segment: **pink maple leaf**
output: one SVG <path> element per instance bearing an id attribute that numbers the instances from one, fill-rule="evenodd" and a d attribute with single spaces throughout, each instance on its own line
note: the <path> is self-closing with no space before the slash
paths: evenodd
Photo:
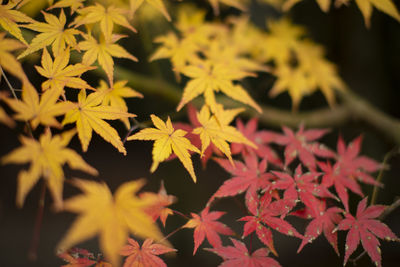
<path id="1" fill-rule="evenodd" d="M 249 153 L 244 158 L 244 163 L 240 161 L 235 161 L 233 166 L 229 160 L 218 158 L 214 160 L 227 171 L 232 174 L 233 177 L 227 180 L 222 184 L 214 195 L 210 199 L 208 203 L 210 203 L 216 198 L 239 195 L 241 193 L 246 192 L 245 198 L 246 204 L 249 209 L 256 209 L 257 205 L 258 197 L 257 191 L 267 189 L 271 184 L 272 174 L 266 173 L 267 167 L 267 162 L 265 158 L 259 163 L 257 156 L 253 153 Z"/>
<path id="2" fill-rule="evenodd" d="M 219 247 L 223 244 L 219 235 L 219 234 L 228 235 L 233 235 L 234 233 L 231 229 L 224 224 L 217 221 L 226 212 L 215 211 L 209 212 L 209 207 L 207 207 L 199 214 L 191 213 L 192 218 L 182 227 L 187 228 L 194 228 L 194 248 L 193 255 L 195 254 L 199 246 L 201 245 L 206 237 L 208 241 L 213 247 Z"/>
<path id="3" fill-rule="evenodd" d="M 365 183 L 377 186 L 383 186 L 379 182 L 375 181 L 375 179 L 368 174 L 376 171 L 382 166 L 378 162 L 365 156 L 359 156 L 362 141 L 362 137 L 361 135 L 348 144 L 347 148 L 341 136 L 339 137 L 337 145 L 337 154 L 338 152 L 337 160 L 341 173 L 345 175 L 353 177 L 364 183 Z"/>
<path id="4" fill-rule="evenodd" d="M 372 205 L 367 208 L 367 197 L 360 201 L 357 208 L 356 217 L 353 216 L 349 213 L 345 213 L 345 218 L 341 221 L 337 227 L 337 230 L 348 230 L 345 249 L 344 265 L 346 264 L 350 256 L 356 249 L 361 240 L 362 245 L 374 263 L 379 267 L 381 266 L 381 252 L 379 247 L 380 243 L 377 237 L 391 241 L 399 241 L 398 237 L 383 223 L 375 219 L 383 212 L 386 207 L 382 205 Z"/>
<path id="5" fill-rule="evenodd" d="M 170 252 L 176 251 L 176 249 L 170 248 L 166 246 L 159 244 L 155 244 L 152 239 L 146 239 L 143 243 L 141 248 L 139 243 L 130 237 L 128 240 L 129 244 L 124 246 L 119 253 L 124 256 L 129 256 L 125 259 L 123 267 L 143 266 L 150 267 L 167 267 L 167 266 L 162 259 L 157 256 L 163 254 Z"/>
<path id="6" fill-rule="evenodd" d="M 290 128 L 284 126 L 282 127 L 284 134 L 279 136 L 275 138 L 274 142 L 280 145 L 286 146 L 284 151 L 285 161 L 285 166 L 287 166 L 297 157 L 299 157 L 300 161 L 307 167 L 312 170 L 316 170 L 316 160 L 315 156 L 326 158 L 333 158 L 336 154 L 330 150 L 323 145 L 314 141 L 317 140 L 327 133 L 330 130 L 324 129 L 316 129 L 304 130 L 304 126 L 302 124 L 298 130 L 295 134 Z"/>
<path id="7" fill-rule="evenodd" d="M 307 243 L 311 243 L 315 239 L 322 233 L 324 233 L 325 237 L 332 246 L 337 254 L 340 255 L 337 246 L 337 233 L 333 231 L 336 225 L 342 220 L 341 212 L 344 211 L 337 207 L 326 208 L 326 201 L 322 200 L 318 201 L 317 210 L 306 207 L 302 210 L 298 210 L 290 214 L 304 218 L 310 219 L 310 218 L 314 219 L 307 225 L 303 241 L 299 247 L 297 252 L 300 252 Z"/>
<path id="8" fill-rule="evenodd" d="M 257 149 L 244 144 L 234 143 L 231 144 L 231 150 L 232 154 L 237 154 L 241 153 L 244 157 L 250 153 L 255 153 L 261 158 L 265 158 L 269 162 L 277 166 L 282 167 L 282 162 L 277 154 L 268 144 L 273 142 L 279 134 L 274 132 L 265 130 L 257 131 L 257 126 L 258 122 L 257 118 L 253 118 L 244 126 L 243 122 L 239 119 L 237 119 L 236 124 L 237 128 L 246 138 L 252 142 L 257 145 Z"/>
<path id="9" fill-rule="evenodd" d="M 260 199 L 258 203 L 260 205 L 256 211 L 249 210 L 252 216 L 247 216 L 243 217 L 238 221 L 246 221 L 244 226 L 243 237 L 245 237 L 255 231 L 259 240 L 263 243 L 276 255 L 278 255 L 274 247 L 272 232 L 265 226 L 267 226 L 286 235 L 295 236 L 299 238 L 303 238 L 301 234 L 299 234 L 293 226 L 286 221 L 281 218 L 276 216 L 283 216 L 290 211 L 291 207 L 287 205 L 287 201 L 283 199 L 275 201 L 272 201 L 272 194 L 266 192 Z"/>
<path id="10" fill-rule="evenodd" d="M 267 248 L 262 248 L 258 249 L 252 253 L 250 253 L 244 243 L 231 238 L 231 242 L 232 242 L 234 246 L 220 247 L 206 250 L 212 251 L 223 258 L 224 262 L 219 265 L 219 267 L 239 267 L 237 266 L 246 267 L 279 267 L 281 266 L 274 258 L 268 257 L 269 251 Z"/>
<path id="11" fill-rule="evenodd" d="M 321 185 L 316 181 L 321 174 L 316 172 L 311 171 L 304 174 L 302 172 L 301 165 L 299 164 L 295 171 L 293 177 L 287 173 L 274 171 L 272 173 L 278 177 L 278 180 L 274 181 L 272 188 L 277 189 L 285 190 L 284 195 L 284 199 L 291 201 L 294 207 L 296 202 L 299 198 L 308 208 L 315 209 L 315 207 L 318 203 L 316 196 L 321 197 L 325 197 L 336 198 L 333 194 L 329 192 L 325 186 Z"/>

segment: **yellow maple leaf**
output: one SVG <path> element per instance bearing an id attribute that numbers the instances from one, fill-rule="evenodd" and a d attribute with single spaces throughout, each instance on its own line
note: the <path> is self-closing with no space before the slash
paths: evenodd
<path id="1" fill-rule="evenodd" d="M 226 5 L 234 7 L 242 11 L 246 11 L 247 10 L 246 6 L 242 3 L 243 1 L 243 0 L 208 0 L 213 9 L 214 15 L 219 15 L 220 11 L 219 7 L 219 3 L 222 3 Z"/>
<path id="2" fill-rule="evenodd" d="M 75 107 L 66 113 L 65 117 L 61 125 L 64 125 L 70 123 L 76 123 L 79 138 L 82 146 L 82 150 L 86 152 L 91 139 L 93 130 L 100 135 L 103 139 L 111 144 L 118 149 L 118 151 L 126 155 L 126 151 L 120 138 L 117 131 L 107 123 L 103 119 L 112 120 L 120 119 L 126 117 L 134 117 L 135 115 L 123 111 L 118 108 L 110 106 L 101 105 L 104 97 L 104 92 L 96 92 L 86 95 L 86 90 L 82 89 L 78 96 L 78 103 L 75 103 Z"/>
<path id="3" fill-rule="evenodd" d="M 372 14 L 373 8 L 374 7 L 379 10 L 394 18 L 395 19 L 400 22 L 400 14 L 397 9 L 395 4 L 390 0 L 355 0 L 355 1 L 361 12 L 364 18 L 365 25 L 368 27 L 370 26 L 370 19 Z"/>
<path id="4" fill-rule="evenodd" d="M 17 99 L 9 98 L 5 99 L 5 102 L 17 113 L 14 118 L 25 121 L 29 121 L 33 129 L 34 129 L 40 124 L 47 126 L 57 127 L 60 128 L 60 123 L 54 117 L 64 114 L 69 110 L 74 107 L 73 103 L 68 101 L 58 101 L 59 97 L 63 93 L 63 88 L 55 88 L 44 92 L 41 96 L 39 102 L 39 96 L 36 90 L 29 82 L 24 82 L 22 90 L 22 101 Z"/>
<path id="5" fill-rule="evenodd" d="M 182 68 L 182 73 L 186 76 L 190 77 L 191 79 L 185 87 L 182 98 L 177 108 L 177 112 L 186 104 L 199 95 L 204 94 L 206 104 L 210 107 L 214 113 L 217 109 L 217 101 L 216 103 L 214 92 L 222 92 L 233 99 L 249 105 L 261 113 L 261 109 L 244 88 L 239 85 L 234 85 L 233 80 L 239 80 L 248 76 L 252 76 L 254 74 L 235 68 L 230 68 L 224 64 L 216 63 L 209 61 L 205 61 L 201 64 L 199 63 L 195 65 L 189 65 Z"/>
<path id="6" fill-rule="evenodd" d="M 56 8 L 64 8 L 69 7 L 70 9 L 70 13 L 71 15 L 79 9 L 83 7 L 84 6 L 83 2 L 86 0 L 61 0 L 59 1 L 47 8 L 47 10 L 50 10 Z"/>
<path id="7" fill-rule="evenodd" d="M 4 164 L 14 163 L 15 164 L 23 164 L 31 162 L 29 170 L 21 170 L 18 176 L 18 186 L 16 202 L 18 207 L 22 207 L 24 203 L 27 194 L 37 182 L 40 177 L 44 178 L 53 198 L 55 208 L 60 209 L 63 204 L 62 197 L 64 174 L 62 166 L 67 163 L 70 168 L 83 171 L 93 175 L 98 175 L 97 171 L 83 160 L 80 155 L 73 150 L 66 147 L 75 133 L 75 130 L 71 130 L 59 135 L 52 136 L 49 128 L 40 136 L 39 141 L 34 139 L 22 136 L 20 138 L 22 146 L 14 150 L 0 160 Z"/>
<path id="8" fill-rule="evenodd" d="M 80 78 L 76 77 L 87 71 L 96 68 L 79 63 L 73 65 L 69 65 L 70 53 L 70 49 L 68 48 L 61 52 L 53 61 L 51 57 L 46 48 L 44 48 L 41 60 L 42 67 L 38 66 L 35 66 L 36 70 L 44 77 L 48 78 L 48 80 L 42 83 L 42 90 L 46 90 L 50 88 L 55 88 L 60 87 L 62 88 L 67 87 L 79 89 L 94 89 L 87 82 Z"/>
<path id="9" fill-rule="evenodd" d="M 207 105 L 204 105 L 201 110 L 197 114 L 197 118 L 201 126 L 194 129 L 192 133 L 199 135 L 202 145 L 201 153 L 203 154 L 211 142 L 223 153 L 226 155 L 233 165 L 230 148 L 228 142 L 240 143 L 248 145 L 254 148 L 257 148 L 256 145 L 249 140 L 240 132 L 234 127 L 229 125 L 234 118 L 239 113 L 243 111 L 243 109 L 236 109 L 224 110 L 222 105 L 218 104 L 217 113 L 213 115 L 210 111 Z"/>
<path id="10" fill-rule="evenodd" d="M 6 125 L 11 128 L 15 126 L 15 122 L 9 117 L 2 107 L 0 107 L 0 122 Z"/>
<path id="11" fill-rule="evenodd" d="M 17 10 L 13 10 L 13 8 L 17 6 L 18 2 L 12 1 L 10 1 L 6 4 L 4 4 L 0 3 L 0 24 L 3 28 L 5 30 L 14 36 L 19 40 L 25 44 L 27 44 L 27 43 L 23 37 L 21 31 L 17 22 L 34 22 L 34 20 L 28 16 L 21 12 Z"/>
<path id="12" fill-rule="evenodd" d="M 129 53 L 122 47 L 114 43 L 121 37 L 116 35 L 115 35 L 109 40 L 100 39 L 99 43 L 93 36 L 89 35 L 84 35 L 85 41 L 79 42 L 79 49 L 86 51 L 82 59 L 82 63 L 86 65 L 91 65 L 97 60 L 99 64 L 104 70 L 109 80 L 110 84 L 113 84 L 114 68 L 114 62 L 112 57 L 123 58 L 129 59 L 133 61 L 137 61 L 137 58 Z"/>
<path id="13" fill-rule="evenodd" d="M 302 26 L 294 25 L 288 18 L 284 18 L 276 21 L 272 20 L 268 21 L 267 26 L 269 31 L 264 38 L 263 44 L 266 44 L 262 47 L 264 48 L 260 57 L 262 57 L 265 62 L 272 60 L 278 65 L 287 64 L 291 59 L 292 53 L 295 48 L 298 44 L 305 33 L 305 30 Z"/>
<path id="14" fill-rule="evenodd" d="M 166 35 L 160 36 L 153 41 L 162 45 L 154 52 L 150 58 L 150 61 L 167 58 L 171 60 L 174 72 L 180 73 L 183 67 L 187 65 L 188 63 L 200 60 L 197 53 L 201 48 L 191 39 L 185 38 L 180 40 L 175 33 L 170 32 Z"/>
<path id="15" fill-rule="evenodd" d="M 335 97 L 334 90 L 345 90 L 346 86 L 338 74 L 335 65 L 324 58 L 324 51 L 322 47 L 309 41 L 305 40 L 296 47 L 296 51 L 299 65 L 297 66 L 305 72 L 311 88 L 319 88 L 322 92 L 327 100 L 329 105 L 333 107 L 335 101 Z"/>
<path id="16" fill-rule="evenodd" d="M 129 29 L 134 32 L 136 32 L 135 28 L 132 27 L 124 15 L 127 11 L 125 9 L 112 6 L 106 8 L 97 2 L 95 5 L 89 6 L 78 10 L 79 16 L 73 21 L 71 25 L 75 25 L 75 28 L 85 24 L 97 23 L 98 21 L 100 24 L 100 28 L 106 40 L 111 39 L 114 27 L 114 23 L 122 26 Z"/>
<path id="17" fill-rule="evenodd" d="M 200 152 L 196 147 L 192 145 L 188 139 L 184 137 L 187 132 L 181 129 L 174 129 L 169 116 L 165 124 L 161 119 L 154 115 L 151 115 L 151 120 L 156 128 L 149 128 L 143 129 L 139 132 L 131 136 L 129 136 L 127 140 L 155 140 L 152 153 L 153 161 L 150 171 L 154 172 L 160 163 L 164 161 L 174 152 L 174 153 L 182 163 L 190 175 L 194 182 L 196 182 L 196 175 L 195 175 L 189 151 Z"/>
<path id="18" fill-rule="evenodd" d="M 169 21 L 171 21 L 171 18 L 162 0 L 146 0 L 146 2 L 155 8 L 163 14 L 165 18 Z M 134 13 L 135 13 L 138 8 L 143 4 L 144 0 L 130 0 L 130 7 L 132 15 Z"/>
<path id="19" fill-rule="evenodd" d="M 5 38 L 5 33 L 3 32 L 4 33 L 0 33 L 0 64 L 3 69 L 19 78 L 19 79 L 23 80 L 27 80 L 26 74 L 25 73 L 22 67 L 20 62 L 16 60 L 16 58 L 10 52 L 26 47 L 27 46 L 19 41 L 13 39 Z"/>
<path id="20" fill-rule="evenodd" d="M 22 26 L 24 27 L 41 33 L 35 36 L 32 40 L 28 48 L 22 53 L 18 56 L 18 60 L 19 59 L 48 46 L 52 44 L 52 49 L 54 57 L 58 56 L 64 51 L 67 46 L 74 48 L 77 43 L 74 35 L 80 34 L 80 31 L 73 29 L 64 29 L 66 21 L 66 17 L 63 10 L 61 10 L 59 18 L 51 14 L 44 12 L 42 12 L 44 16 L 46 23 L 42 22 L 36 22 Z"/>
<path id="21" fill-rule="evenodd" d="M 119 252 L 127 240 L 129 232 L 141 238 L 151 238 L 159 241 L 162 239 L 162 235 L 157 226 L 149 215 L 144 211 L 158 200 L 152 196 L 144 196 L 140 198 L 135 195 L 144 184 L 143 180 L 132 181 L 122 184 L 117 190 L 113 196 L 106 184 L 97 182 L 74 179 L 73 182 L 75 186 L 81 189 L 84 193 L 66 200 L 64 204 L 64 210 L 80 214 L 79 216 L 60 242 L 57 247 L 64 251 L 78 243 L 93 237 L 99 234 L 100 247 L 107 259 L 110 260 L 113 266 L 119 266 L 120 260 Z M 169 245 L 166 241 L 162 243 Z"/>
<path id="22" fill-rule="evenodd" d="M 135 97 L 143 98 L 143 95 L 140 93 L 127 86 L 126 87 L 127 81 L 117 81 L 111 88 L 104 80 L 100 80 L 100 86 L 96 88 L 98 92 L 104 92 L 104 97 L 101 105 L 108 105 L 119 109 L 122 111 L 128 112 L 128 108 L 124 99 L 124 98 L 128 98 Z M 121 120 L 129 130 L 130 124 L 128 118 L 121 118 Z"/>

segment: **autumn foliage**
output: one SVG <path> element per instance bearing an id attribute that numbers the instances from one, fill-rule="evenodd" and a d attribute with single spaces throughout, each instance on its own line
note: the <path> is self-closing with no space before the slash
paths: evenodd
<path id="1" fill-rule="evenodd" d="M 378 178 L 388 168 L 385 164 L 362 153 L 362 135 L 347 141 L 339 134 L 323 127 L 310 128 L 306 122 L 298 121 L 294 128 L 285 125 L 274 131 L 261 124 L 258 117 L 267 112 L 250 87 L 262 75 L 270 75 L 275 79 L 267 94 L 272 98 L 285 93 L 290 96 L 293 114 L 299 110 L 303 98 L 319 91 L 334 110 L 338 95 L 352 94 L 333 63 L 326 58 L 324 48 L 311 40 L 305 28 L 295 24 L 286 16 L 267 20 L 267 30 L 255 24 L 250 17 L 250 0 L 208 0 L 210 12 L 194 5 L 169 0 L 90 1 L 80 0 L 39 1 L 44 7 L 34 8 L 33 0 L 0 1 L 0 63 L 1 69 L 0 122 L 17 131 L 21 145 L 1 156 L 1 164 L 24 164 L 17 177 L 16 206 L 23 208 L 29 193 L 40 182 L 50 193 L 54 212 L 68 212 L 76 214 L 75 220 L 54 249 L 67 266 L 166 266 L 163 254 L 179 257 L 180 249 L 168 238 L 184 231 L 193 231 L 193 262 L 200 249 L 220 257 L 223 267 L 240 266 L 245 267 L 280 266 L 276 235 L 285 235 L 298 244 L 297 254 L 322 234 L 346 265 L 359 246 L 365 251 L 377 267 L 382 265 L 380 241 L 399 241 L 397 235 L 382 221 L 384 213 L 392 208 L 377 204 L 365 194 L 365 184 L 370 190 L 382 188 L 384 184 Z M 152 150 L 141 152 L 152 156 L 150 173 L 156 172 L 159 166 L 177 159 L 187 172 L 182 178 L 195 183 L 200 179 L 195 161 L 200 160 L 205 170 L 211 160 L 229 176 L 207 199 L 202 208 L 187 215 L 172 207 L 180 198 L 169 194 L 162 180 L 158 193 L 141 190 L 146 182 L 145 178 L 131 180 L 121 185 L 113 192 L 107 184 L 108 180 L 96 168 L 96 164 L 85 162 L 85 152 L 97 149 L 91 143 L 95 134 L 123 155 L 129 153 L 125 143 L 151 142 Z M 170 88 L 175 106 L 168 114 L 151 114 L 149 118 L 137 116 L 139 111 L 127 103 L 127 98 L 146 98 L 146 90 L 138 86 L 130 87 L 139 76 L 122 74 L 125 70 L 117 65 L 133 66 L 140 63 L 129 47 L 123 45 L 126 37 L 150 38 L 138 29 L 148 20 L 169 26 L 169 30 L 154 38 L 154 47 L 147 56 L 147 61 L 168 63 L 170 73 L 180 88 L 178 95 Z M 392 0 L 355 0 L 368 28 L 371 23 L 371 14 L 374 8 L 400 22 L 400 15 Z M 259 5 L 271 5 L 284 14 L 301 0 L 257 0 Z M 218 203 L 226 198 L 238 202 L 243 214 L 235 218 Z M 67 177 L 64 171 L 65 166 L 99 178 L 104 181 Z M 100 254 L 82 248 L 80 243 L 98 236 Z M 186 220 L 171 233 L 165 231 L 170 216 L 179 216 Z M 323 12 L 328 12 L 332 4 L 330 0 L 316 0 Z M 68 186 L 81 192 L 65 199 L 62 191 Z M 324 144 L 324 138 L 329 135 L 336 140 L 336 149 Z M 72 139 L 79 140 L 81 151 L 76 151 L 69 146 Z M 292 222 L 297 217 L 305 224 L 304 230 Z M 339 241 L 338 234 L 341 230 L 347 232 L 344 242 Z M 163 92 L 165 83 L 156 83 L 156 90 Z M 225 15 L 224 11 L 227 6 L 237 15 Z M 336 0 L 335 7 L 350 2 Z M 359 206 L 353 207 L 350 197 L 355 199 Z"/>

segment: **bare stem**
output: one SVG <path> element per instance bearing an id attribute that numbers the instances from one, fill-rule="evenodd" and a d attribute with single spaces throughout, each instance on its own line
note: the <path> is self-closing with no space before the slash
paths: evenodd
<path id="1" fill-rule="evenodd" d="M 42 184 L 40 196 L 37 213 L 35 223 L 33 235 L 30 247 L 28 254 L 28 259 L 34 262 L 37 258 L 37 251 L 39 243 L 40 237 L 40 233 L 42 225 L 44 211 L 45 201 L 46 186 L 46 182 L 43 182 Z"/>
<path id="2" fill-rule="evenodd" d="M 399 153 L 399 149 L 394 149 L 385 154 L 382 164 L 382 166 L 376 180 L 376 182 L 381 183 L 381 180 L 382 182 L 384 172 L 387 168 L 386 169 L 386 164 L 392 157 L 398 153 Z M 379 190 L 379 186 L 377 185 L 375 185 L 373 189 L 370 205 L 372 205 L 376 203 Z"/>
<path id="3" fill-rule="evenodd" d="M 159 241 L 160 242 L 161 242 L 168 239 L 169 238 L 183 228 L 183 226 L 180 227 L 171 232 Z"/>
<path id="4" fill-rule="evenodd" d="M 190 218 L 186 215 L 176 210 L 172 210 L 174 213 L 188 220 L 192 219 Z"/>

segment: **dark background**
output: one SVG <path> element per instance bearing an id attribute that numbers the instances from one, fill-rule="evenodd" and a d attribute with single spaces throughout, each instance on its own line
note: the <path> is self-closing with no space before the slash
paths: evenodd
<path id="1" fill-rule="evenodd" d="M 399 118 L 400 82 L 400 24 L 388 16 L 374 9 L 370 29 L 365 28 L 361 14 L 352 1 L 349 6 L 331 10 L 328 14 L 323 13 L 314 1 L 306 0 L 293 8 L 289 14 L 293 21 L 307 28 L 312 39 L 325 46 L 328 58 L 338 65 L 341 76 L 351 89 L 385 112 Z M 83 154 L 84 159 L 101 173 L 97 178 L 90 177 L 80 172 L 73 172 L 66 168 L 66 177 L 77 177 L 104 180 L 113 191 L 124 182 L 146 176 L 148 182 L 144 190 L 157 192 L 161 181 L 164 180 L 167 191 L 177 197 L 178 201 L 172 208 L 187 214 L 202 210 L 207 200 L 229 175 L 213 162 L 209 162 L 205 171 L 196 155 L 193 160 L 198 181 L 195 185 L 186 171 L 177 160 L 160 164 L 155 174 L 150 174 L 152 142 L 126 142 L 126 148 L 129 153 L 125 157 L 114 148 L 94 134 L 87 153 Z M 76 217 L 73 213 L 54 213 L 51 209 L 51 198 L 47 194 L 37 258 L 34 262 L 28 260 L 27 255 L 33 231 L 42 180 L 28 195 L 23 209 L 15 208 L 16 177 L 19 171 L 27 166 L 6 165 L 0 167 L 0 266 L 59 266 L 64 263 L 55 256 L 54 248 Z M 343 262 L 345 233 L 339 232 L 339 247 L 341 258 L 337 257 L 324 237 L 320 237 L 311 244 L 306 246 L 300 254 L 295 253 L 301 240 L 274 232 L 275 247 L 279 254 L 278 260 L 282 266 L 342 266 Z M 362 153 L 380 162 L 386 153 L 395 146 L 379 133 L 360 123 L 352 123 L 335 129 L 322 140 L 334 149 L 339 133 L 348 142 L 360 134 L 364 135 Z M 170 241 L 178 251 L 176 257 L 163 257 L 169 266 L 215 266 L 222 261 L 219 257 L 202 249 L 209 246 L 206 240 L 193 258 L 193 230 L 184 229 L 172 236 Z M 130 112 L 137 114 L 139 121 L 147 120 L 152 112 L 158 115 L 171 111 L 175 107 L 175 103 L 167 103 L 155 95 L 145 95 L 144 100 L 128 100 Z M 144 47 L 137 43 L 139 36 L 125 40 L 122 45 L 140 59 L 140 64 L 116 60 L 116 64 L 121 64 L 145 73 L 153 68 L 151 64 L 160 64 L 164 78 L 173 78 L 167 61 L 156 63 L 145 63 L 148 56 Z M 399 194 L 400 157 L 396 156 L 389 161 L 390 168 L 385 174 L 383 181 L 386 187 L 379 193 L 378 204 L 390 204 Z M 231 198 L 216 203 L 215 210 L 224 210 L 229 213 L 221 219 L 238 233 L 242 233 L 243 223 L 235 221 L 244 215 Z M 0 124 L 0 157 L 19 146 L 18 136 L 22 126 L 12 129 Z M 382 266 L 398 266 L 400 259 L 400 244 L 382 241 Z M 267 90 L 256 84 L 257 91 L 251 92 L 259 103 L 265 103 L 278 107 L 290 109 L 290 100 L 286 93 L 272 100 L 267 97 Z M 252 18 L 258 25 L 264 25 L 265 17 L 277 17 L 278 13 L 270 8 L 253 5 Z M 326 103 L 321 94 L 318 93 L 303 100 L 300 110 L 305 110 L 323 106 Z M 399 237 L 400 233 L 400 209 L 385 218 L 385 222 Z M 167 234 L 184 224 L 186 220 L 174 215 L 167 220 L 167 227 L 162 231 Z M 97 238 L 78 245 L 98 254 Z M 300 233 L 304 233 L 305 221 L 289 218 L 290 222 L 294 224 Z M 80 192 L 66 183 L 64 194 L 65 198 Z M 358 262 L 358 266 L 373 266 L 367 255 Z M 81 151 L 78 139 L 74 137 L 71 145 L 76 151 Z M 354 210 L 360 198 L 352 195 L 350 205 Z M 125 131 L 117 121 L 113 126 L 117 127 L 121 136 L 125 135 Z M 261 83 L 269 84 L 273 77 L 262 77 Z M 372 186 L 363 186 L 364 193 L 368 195 L 372 190 Z M 150 37 L 159 34 L 160 28 L 149 32 Z M 226 9 L 226 13 L 238 13 L 232 9 Z M 8 89 L 2 80 L 1 90 Z M 230 245 L 229 241 L 224 237 L 224 245 Z M 144 29 L 146 25 L 139 25 L 139 32 Z M 253 247 L 257 246 L 256 238 L 253 238 Z M 361 252 L 360 246 L 353 258 Z M 96 87 L 97 78 L 91 84 Z M 241 195 L 237 200 L 242 201 Z M 261 125 L 258 127 L 268 129 Z"/>

